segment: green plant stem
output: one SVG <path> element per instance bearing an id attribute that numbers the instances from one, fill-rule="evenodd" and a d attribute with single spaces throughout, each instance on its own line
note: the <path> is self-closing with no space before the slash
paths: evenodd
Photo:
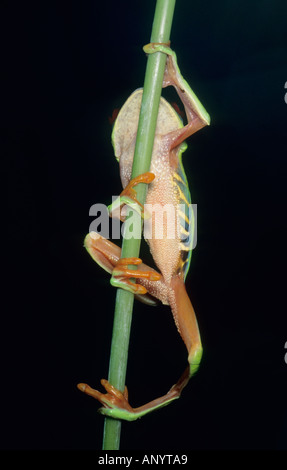
<path id="1" fill-rule="evenodd" d="M 148 56 L 143 93 L 132 172 L 132 178 L 149 171 L 151 159 L 159 104 L 166 59 L 165 54 L 155 53 Z M 114 319 L 109 370 L 109 382 L 118 389 L 123 391 L 125 386 L 129 342 L 133 308 L 134 295 L 126 290 L 117 289 Z M 162 42 L 167 43 L 169 40 L 175 4 L 175 0 L 157 0 L 150 42 Z M 120 444 L 121 420 L 105 417 L 103 444 L 103 450 L 118 450 Z M 139 257 L 141 239 L 128 239 L 123 235 L 122 252 L 122 257 Z M 147 184 L 139 184 L 136 188 L 138 201 L 144 205 L 147 188 Z"/>

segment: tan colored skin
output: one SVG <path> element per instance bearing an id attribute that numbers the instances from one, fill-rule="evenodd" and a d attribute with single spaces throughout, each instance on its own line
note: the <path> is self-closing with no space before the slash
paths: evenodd
<path id="1" fill-rule="evenodd" d="M 174 239 L 158 239 L 154 236 L 147 240 L 154 261 L 160 272 L 153 276 L 156 271 L 142 263 L 138 267 L 139 273 L 150 273 L 148 278 L 141 277 L 137 278 L 137 286 L 143 286 L 150 296 L 159 300 L 164 304 L 170 305 L 177 328 L 187 348 L 189 365 L 179 380 L 166 395 L 138 408 L 132 408 L 127 401 L 127 391 L 122 393 L 110 386 L 106 380 L 101 384 L 106 388 L 107 394 L 103 394 L 85 384 L 78 384 L 81 390 L 99 400 L 105 407 L 102 412 L 111 416 L 106 409 L 116 409 L 114 417 L 120 417 L 124 419 L 136 419 L 131 416 L 137 417 L 162 406 L 179 397 L 182 390 L 187 383 L 190 377 L 198 368 L 202 352 L 201 341 L 194 310 L 185 289 L 184 278 L 184 262 L 182 258 L 182 246 L 179 232 Z M 174 53 L 168 55 L 163 87 L 174 86 L 184 105 L 188 123 L 183 127 L 180 120 L 172 107 L 161 97 L 150 171 L 155 177 L 148 187 L 146 204 L 171 204 L 176 209 L 176 218 L 181 217 L 177 210 L 181 194 L 175 180 L 180 165 L 179 156 L 182 151 L 181 145 L 185 139 L 209 123 L 207 114 L 181 75 L 177 66 Z M 138 119 L 141 101 L 142 90 L 136 90 L 127 101 L 118 115 L 113 132 L 113 142 L 116 156 L 119 161 L 121 181 L 124 188 L 130 183 Z M 87 249 L 93 258 L 109 272 L 118 272 L 119 263 L 123 266 L 123 262 L 120 258 L 120 248 L 94 233 L 94 239 L 91 234 L 86 237 L 85 244 Z M 141 294 L 140 288 L 136 293 Z M 164 230 L 168 228 L 164 224 Z"/>

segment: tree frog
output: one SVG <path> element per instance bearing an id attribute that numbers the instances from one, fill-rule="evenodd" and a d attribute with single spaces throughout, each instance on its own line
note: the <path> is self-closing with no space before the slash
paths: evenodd
<path id="1" fill-rule="evenodd" d="M 165 237 L 158 239 L 154 236 L 147 240 L 152 255 L 159 272 L 147 266 L 138 258 L 120 258 L 121 250 L 115 244 L 95 233 L 88 234 L 85 240 L 85 246 L 91 256 L 99 265 L 112 274 L 111 284 L 133 291 L 144 302 L 154 304 L 154 298 L 170 306 L 178 330 L 186 346 L 188 353 L 188 366 L 178 381 L 165 395 L 137 408 L 132 408 L 128 401 L 127 388 L 123 393 L 104 380 L 100 381 L 107 393 L 102 393 L 83 383 L 77 385 L 80 390 L 100 401 L 103 406 L 99 411 L 103 414 L 117 419 L 134 420 L 169 403 L 179 397 L 190 378 L 198 369 L 202 355 L 201 339 L 194 310 L 185 288 L 185 280 L 190 264 L 193 233 L 193 215 L 177 208 L 189 207 L 191 200 L 186 177 L 182 164 L 182 154 L 186 147 L 185 139 L 210 123 L 210 118 L 205 109 L 180 73 L 175 52 L 165 44 L 150 43 L 143 48 L 147 54 L 159 52 L 167 55 L 163 87 L 174 86 L 184 106 L 188 124 L 184 126 L 180 117 L 168 102 L 161 96 L 150 170 L 151 171 L 131 180 L 132 164 L 143 89 L 137 89 L 128 99 L 119 112 L 113 128 L 112 139 L 116 157 L 119 162 L 121 181 L 124 189 L 120 197 L 120 204 L 136 202 L 133 186 L 141 182 L 148 183 L 146 204 L 172 204 L 175 209 L 179 232 L 173 239 Z M 127 269 L 130 264 L 139 265 L 136 271 Z M 189 234 L 189 244 L 182 242 Z M 136 278 L 136 283 L 131 282 L 130 278 Z"/>

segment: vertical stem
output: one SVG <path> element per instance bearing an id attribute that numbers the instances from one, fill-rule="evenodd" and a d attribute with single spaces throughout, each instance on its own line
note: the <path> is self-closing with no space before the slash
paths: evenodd
<path id="1" fill-rule="evenodd" d="M 132 178 L 149 170 L 151 159 L 159 104 L 166 59 L 166 55 L 159 52 L 148 56 L 138 128 L 132 173 Z M 123 391 L 125 386 L 129 343 L 134 297 L 132 293 L 119 289 L 117 289 L 114 319 L 109 370 L 109 382 L 118 389 Z M 169 40 L 175 4 L 175 0 L 157 0 L 151 36 L 151 42 L 168 42 Z M 104 427 L 103 450 L 118 450 L 120 443 L 121 421 L 106 417 Z M 122 257 L 139 257 L 141 239 L 128 239 L 123 236 L 122 251 Z M 136 189 L 138 201 L 144 205 L 147 189 L 145 184 L 139 184 Z"/>

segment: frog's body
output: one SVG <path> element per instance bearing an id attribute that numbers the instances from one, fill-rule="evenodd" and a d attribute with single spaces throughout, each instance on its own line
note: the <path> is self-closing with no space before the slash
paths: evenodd
<path id="1" fill-rule="evenodd" d="M 186 149 L 186 144 L 182 144 L 171 155 L 170 150 L 170 139 L 169 134 L 174 131 L 183 127 L 181 120 L 170 104 L 162 97 L 160 103 L 152 156 L 150 170 L 155 176 L 154 180 L 149 184 L 146 199 L 146 204 L 157 204 L 163 207 L 168 204 L 175 208 L 181 203 L 189 205 L 191 202 L 186 178 L 181 161 L 181 157 L 182 151 Z M 131 176 L 133 158 L 142 94 L 142 89 L 137 89 L 129 98 L 121 110 L 119 117 L 120 121 L 129 129 L 128 133 L 124 132 L 124 128 L 115 126 L 113 134 L 113 139 L 115 154 L 119 161 L 120 165 L 120 173 L 122 184 L 124 188 L 129 184 Z M 172 274 L 176 268 L 178 263 L 178 253 L 186 247 L 182 247 L 180 236 L 175 239 L 169 239 L 165 238 L 160 240 L 152 239 L 149 244 L 155 262 L 161 272 L 167 280 L 170 280 Z M 176 210 L 176 215 L 179 219 L 180 226 L 184 223 L 184 230 L 186 223 Z M 157 242 L 160 242 L 161 247 L 160 249 L 161 255 L 157 257 Z M 176 259 L 170 263 L 166 263 L 166 259 L 172 256 Z M 133 108 L 133 113 L 128 109 Z M 163 226 L 163 231 L 167 228 Z"/>
<path id="2" fill-rule="evenodd" d="M 150 172 L 154 174 L 155 178 L 148 186 L 146 205 L 163 207 L 168 205 L 175 209 L 174 214 L 177 224 L 180 229 L 174 238 L 163 237 L 159 239 L 155 236 L 147 240 L 154 261 L 163 277 L 163 282 L 145 281 L 149 293 L 158 298 L 165 304 L 173 305 L 174 319 L 182 337 L 184 333 L 179 326 L 180 321 L 177 314 L 175 293 L 173 283 L 181 292 L 184 288 L 184 280 L 188 270 L 191 253 L 192 233 L 194 228 L 191 220 L 187 218 L 188 210 L 181 214 L 180 209 L 183 205 L 188 207 L 191 203 L 187 180 L 183 169 L 181 157 L 187 146 L 184 142 L 173 148 L 173 134 L 184 127 L 182 121 L 174 109 L 162 96 L 160 102 L 151 163 Z M 142 89 L 137 89 L 128 99 L 122 108 L 115 123 L 112 138 L 116 157 L 119 161 L 120 167 L 120 173 L 123 189 L 127 186 L 131 178 L 133 158 L 135 146 L 139 115 L 142 97 Z M 158 234 L 156 223 L 164 224 L 162 228 L 164 234 L 168 229 L 164 219 L 158 217 L 155 210 L 154 232 Z M 190 240 L 188 247 L 181 239 L 186 238 L 187 232 Z M 175 283 L 175 277 L 179 278 L 180 282 Z"/>
<path id="3" fill-rule="evenodd" d="M 209 123 L 209 116 L 179 72 L 175 55 L 170 49 L 164 46 L 149 45 L 144 49 L 150 53 L 158 50 L 168 54 L 167 64 L 163 86 L 174 85 L 184 105 L 189 123 L 184 127 L 179 115 L 165 99 L 161 97 L 155 136 L 150 171 L 154 176 L 148 186 L 146 204 L 154 209 L 155 219 L 151 218 L 147 223 L 152 223 L 152 237 L 147 239 L 153 259 L 161 274 L 142 264 L 139 267 L 137 282 L 136 286 L 123 280 L 122 287 L 131 289 L 138 294 L 146 292 L 163 303 L 170 305 L 176 325 L 187 347 L 189 366 L 175 386 L 164 396 L 136 409 L 131 408 L 127 401 L 126 395 L 116 391 L 105 381 L 103 383 L 108 393 L 104 395 L 85 384 L 80 384 L 80 389 L 100 400 L 106 407 L 101 409 L 103 413 L 114 417 L 131 420 L 167 404 L 178 397 L 191 376 L 198 368 L 202 353 L 201 341 L 194 310 L 185 289 L 184 281 L 189 267 L 193 237 L 194 223 L 189 190 L 181 159 L 182 153 L 187 147 L 183 140 Z M 122 108 L 115 122 L 112 139 L 116 157 L 119 161 L 121 181 L 124 189 L 135 183 L 131 179 L 133 159 L 142 95 L 142 89 L 138 89 L 128 99 Z M 122 279 L 124 268 L 119 272 L 120 249 L 101 237 L 88 235 L 85 244 L 92 257 L 116 277 L 121 273 Z M 168 206 L 173 208 L 174 220 L 157 216 L 160 211 Z M 157 224 L 161 225 L 163 237 L 157 237 Z M 174 237 L 168 237 L 167 232 L 173 228 Z M 145 294 L 142 298 L 145 302 Z"/>

